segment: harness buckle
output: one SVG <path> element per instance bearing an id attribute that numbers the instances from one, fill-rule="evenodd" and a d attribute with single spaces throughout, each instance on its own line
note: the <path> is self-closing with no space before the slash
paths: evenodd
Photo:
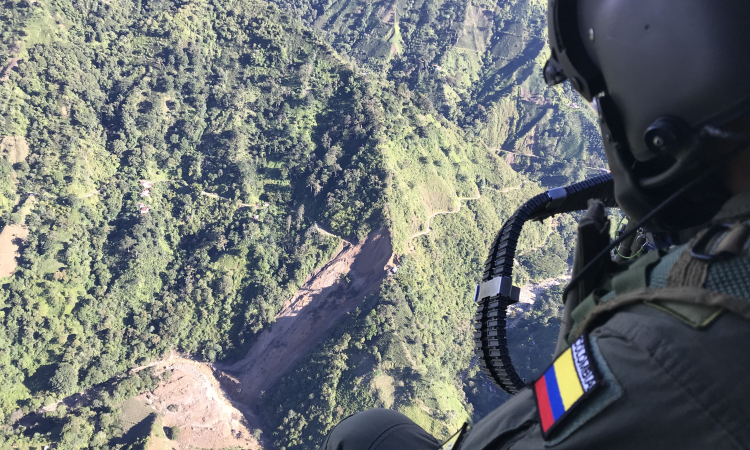
<path id="1" fill-rule="evenodd" d="M 721 222 L 713 225 L 706 231 L 690 250 L 692 257 L 708 262 L 713 262 L 735 256 L 734 252 L 723 250 L 715 253 L 711 253 L 708 248 L 709 244 L 713 242 L 715 237 L 721 233 L 725 233 L 729 231 L 734 224 L 729 222 Z M 716 240 L 715 243 L 714 248 L 719 247 L 720 241 Z"/>

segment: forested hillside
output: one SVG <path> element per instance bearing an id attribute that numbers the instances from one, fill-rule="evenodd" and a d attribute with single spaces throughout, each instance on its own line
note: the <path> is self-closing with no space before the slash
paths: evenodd
<path id="1" fill-rule="evenodd" d="M 254 404 L 268 448 L 314 448 L 337 421 L 358 410 L 378 406 L 401 410 L 438 437 L 447 437 L 469 416 L 479 418 L 503 401 L 473 363 L 471 292 L 480 275 L 487 246 L 504 221 L 526 199 L 547 187 L 577 180 L 603 167 L 594 118 L 568 88 L 545 89 L 539 73 L 546 54 L 544 1 L 491 2 L 398 0 L 394 2 L 283 0 L 137 1 L 9 0 L 0 12 L 0 228 L 0 323 L 0 446 L 59 444 L 61 448 L 145 447 L 149 433 L 131 441 L 123 437 L 122 402 L 161 381 L 146 369 L 134 375 L 128 372 L 176 350 L 198 361 L 231 361 L 245 352 L 307 278 L 334 255 L 341 237 L 355 242 L 377 229 L 389 234 L 398 271 L 341 322 Z M 574 219 L 562 217 L 529 226 L 521 241 L 514 282 L 521 285 L 564 275 L 574 243 Z M 514 346 L 522 371 L 532 377 L 551 354 L 559 306 L 553 293 L 539 296 L 532 315 L 520 320 Z M 86 389 L 86 401 L 64 405 L 55 402 Z"/>
<path id="2" fill-rule="evenodd" d="M 430 235 L 416 238 L 405 254 L 399 272 L 385 284 L 378 298 L 331 334 L 330 339 L 266 396 L 266 406 L 276 414 L 276 445 L 305 448 L 318 441 L 339 419 L 364 408 L 387 407 L 399 409 L 438 437 L 448 437 L 469 415 L 477 420 L 508 398 L 487 381 L 473 358 L 471 295 L 483 265 L 487 246 L 502 223 L 525 200 L 539 191 L 539 186 L 552 187 L 577 181 L 604 168 L 600 139 L 594 116 L 569 87 L 546 89 L 540 71 L 546 57 L 546 2 L 514 1 L 497 4 L 490 2 L 401 1 L 370 3 L 355 1 L 313 2 L 277 0 L 278 5 L 297 12 L 347 59 L 358 64 L 370 79 L 391 81 L 409 98 L 420 113 L 457 127 L 466 142 L 460 149 L 477 148 L 477 156 L 455 161 L 477 188 L 469 193 L 454 184 L 458 196 L 482 198 L 462 201 L 465 207 L 457 214 L 435 218 Z M 573 217 L 562 217 L 528 229 L 519 248 L 513 282 L 518 285 L 557 277 L 565 273 L 575 242 Z M 531 380 L 548 364 L 557 337 L 560 288 L 538 296 L 531 314 L 517 323 L 509 335 L 513 356 L 520 373 Z M 438 189 L 429 183 L 429 175 L 410 176 L 409 160 L 391 151 L 385 155 L 395 167 L 393 201 L 412 194 L 415 184 L 424 193 L 421 204 L 429 205 Z M 435 131 L 428 129 L 417 148 L 424 150 Z M 441 167 L 441 155 L 432 153 L 434 165 Z M 402 225 L 397 218 L 392 228 L 396 234 Z M 296 397 L 288 394 L 289 385 L 295 386 Z M 455 202 L 444 210 L 457 210 Z M 455 147 L 443 151 L 450 157 Z M 439 172 L 439 180 L 451 179 Z"/>
<path id="3" fill-rule="evenodd" d="M 536 156 L 515 158 L 514 168 L 547 185 L 559 185 L 585 176 L 586 171 L 604 167 L 600 138 L 595 119 L 568 84 L 547 90 L 539 71 L 547 58 L 546 1 L 532 0 L 491 1 L 401 0 L 370 2 L 355 0 L 275 0 L 281 7 L 298 13 L 311 26 L 322 31 L 324 37 L 343 55 L 357 61 L 363 70 L 410 86 L 413 100 L 423 111 L 443 116 L 460 125 L 469 137 L 479 137 L 488 148 Z"/>

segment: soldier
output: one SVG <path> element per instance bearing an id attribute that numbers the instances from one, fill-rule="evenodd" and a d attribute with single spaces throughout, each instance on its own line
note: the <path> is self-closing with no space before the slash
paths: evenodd
<path id="1" fill-rule="evenodd" d="M 666 448 L 750 448 L 750 254 L 750 57 L 750 2 L 739 0 L 550 0 L 548 20 L 551 54 L 543 75 L 550 86 L 568 80 L 576 91 L 593 104 L 599 115 L 605 151 L 614 180 L 617 201 L 632 222 L 643 223 L 653 230 L 693 235 L 686 244 L 651 251 L 626 265 L 615 266 L 609 259 L 586 261 L 580 258 L 607 247 L 609 226 L 602 203 L 592 202 L 580 225 L 573 280 L 566 293 L 562 326 L 554 363 L 539 378 L 477 424 L 462 431 L 453 446 L 465 450 L 497 449 Z M 401 414 L 387 410 L 370 410 L 347 418 L 333 430 L 324 444 L 324 449 L 436 449 L 444 445 Z"/>

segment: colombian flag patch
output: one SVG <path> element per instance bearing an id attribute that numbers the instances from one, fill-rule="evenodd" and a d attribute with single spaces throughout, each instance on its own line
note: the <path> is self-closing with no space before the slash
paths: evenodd
<path id="1" fill-rule="evenodd" d="M 591 362 L 590 352 L 587 337 L 584 335 L 574 342 L 571 347 L 564 351 L 533 385 L 541 423 L 543 437 L 546 439 L 550 432 L 578 405 L 597 387 L 601 384 L 600 378 L 595 366 Z"/>

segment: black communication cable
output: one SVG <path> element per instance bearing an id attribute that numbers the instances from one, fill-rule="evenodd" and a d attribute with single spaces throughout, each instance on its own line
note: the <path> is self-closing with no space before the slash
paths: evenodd
<path id="1" fill-rule="evenodd" d="M 527 384 L 516 372 L 511 359 L 506 339 L 507 311 L 509 306 L 519 301 L 520 288 L 512 285 L 512 277 L 516 247 L 524 224 L 533 220 L 541 220 L 561 213 L 585 210 L 588 206 L 588 199 L 596 198 L 602 201 L 609 207 L 617 206 L 614 196 L 614 184 L 610 174 L 602 174 L 568 186 L 551 189 L 527 200 L 502 226 L 491 246 L 482 279 L 475 292 L 476 315 L 474 317 L 474 329 L 475 350 L 481 370 L 491 378 L 497 386 L 509 393 L 514 394 Z"/>

